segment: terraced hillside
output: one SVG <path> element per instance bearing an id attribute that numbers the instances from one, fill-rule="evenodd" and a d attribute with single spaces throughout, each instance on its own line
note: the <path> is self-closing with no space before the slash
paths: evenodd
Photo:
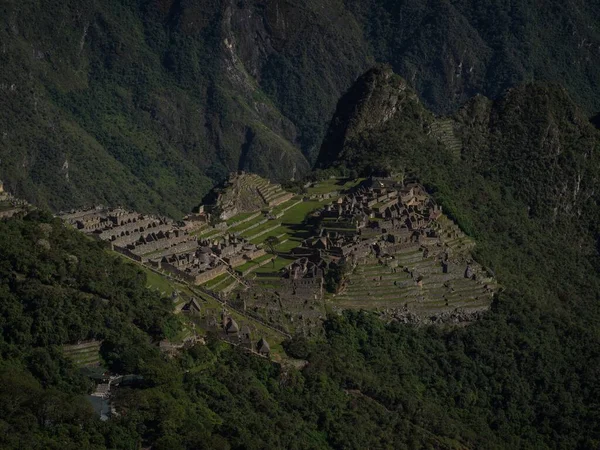
<path id="1" fill-rule="evenodd" d="M 269 255 L 236 268 L 236 274 L 248 280 L 250 285 L 242 284 L 229 273 L 206 284 L 206 288 L 214 291 L 245 308 L 267 321 L 281 325 L 289 332 L 307 331 L 306 323 L 316 324 L 328 304 L 334 309 L 361 309 L 376 310 L 388 317 L 403 318 L 410 316 L 412 321 L 437 319 L 453 314 L 463 315 L 461 320 L 469 320 L 477 313 L 489 308 L 494 294 L 499 287 L 490 274 L 473 259 L 471 251 L 475 244 L 452 220 L 443 214 L 430 224 L 438 239 L 424 239 L 422 243 L 414 243 L 399 251 L 388 254 L 385 248 L 380 253 L 373 250 L 366 256 L 352 262 L 352 270 L 347 275 L 338 294 L 326 294 L 323 303 L 289 301 L 290 297 L 282 294 L 281 271 L 299 258 L 290 252 L 301 245 L 305 239 L 314 237 L 315 230 L 302 222 L 310 214 L 328 204 L 337 203 L 339 199 L 355 188 L 359 181 L 351 183 L 333 179 L 313 184 L 308 188 L 303 200 L 296 196 L 280 206 L 283 214 L 274 214 L 277 208 L 261 216 L 255 216 L 228 230 L 239 234 L 254 243 L 265 244 L 267 237 L 276 236 L 275 255 Z M 340 229 L 327 225 L 337 219 L 323 218 L 320 229 L 327 233 L 348 234 L 356 233 L 356 228 Z M 363 229 L 361 239 L 378 240 L 385 247 L 385 240 L 369 229 Z"/>
<path id="2" fill-rule="evenodd" d="M 217 219 L 203 209 L 195 219 L 189 218 L 183 221 L 182 229 L 190 229 L 194 244 L 219 250 L 229 248 L 223 241 L 241 239 L 254 248 L 252 255 L 230 259 L 231 253 L 223 254 L 221 271 L 196 283 L 182 278 L 163 264 L 145 264 L 150 280 L 160 291 L 174 295 L 177 311 L 184 311 L 192 296 L 206 306 L 213 305 L 211 314 L 201 313 L 204 322 L 194 322 L 198 329 L 206 329 L 208 320 L 218 323 L 223 313 L 219 308 L 233 308 L 241 322 L 263 323 L 285 334 L 310 333 L 320 325 L 328 306 L 334 309 L 365 309 L 381 311 L 386 316 L 401 319 L 411 314 L 425 320 L 451 313 L 473 313 L 487 309 L 498 286 L 492 278 L 472 257 L 473 242 L 435 204 L 421 186 L 413 182 L 405 184 L 402 177 L 383 179 L 329 179 L 304 186 L 303 194 L 295 195 L 255 175 L 238 172 L 219 193 L 216 211 L 228 217 Z M 325 281 L 331 268 L 341 263 L 348 268 L 336 294 L 324 295 Z M 147 257 L 161 257 L 164 252 L 187 252 L 188 239 L 170 248 L 156 247 Z M 300 275 L 291 271 L 298 263 L 303 267 Z M 310 247 L 323 240 L 325 247 Z M 276 343 L 280 336 L 270 336 Z"/>
<path id="3" fill-rule="evenodd" d="M 331 296 L 332 306 L 341 309 L 354 308 L 375 309 L 393 315 L 413 313 L 423 318 L 456 312 L 472 313 L 485 310 L 490 306 L 494 293 L 499 287 L 490 274 L 473 259 L 470 252 L 475 243 L 460 230 L 458 226 L 445 216 L 441 216 L 436 222 L 441 242 L 433 246 L 417 246 L 405 249 L 387 258 L 368 257 L 360 261 L 351 271 L 344 286 L 339 294 Z"/>
<path id="4" fill-rule="evenodd" d="M 431 123 L 431 130 L 433 135 L 437 137 L 437 139 L 445 145 L 455 158 L 460 158 L 462 147 L 462 143 L 459 137 L 457 137 L 454 131 L 452 118 L 441 118 Z"/>
<path id="5" fill-rule="evenodd" d="M 76 366 L 81 367 L 93 367 L 101 365 L 100 352 L 101 341 L 94 341 L 83 342 L 79 344 L 63 346 L 63 351 L 66 356 L 73 360 Z"/>
<path id="6" fill-rule="evenodd" d="M 257 175 L 242 172 L 232 175 L 224 187 L 219 193 L 216 202 L 216 210 L 221 220 L 228 220 L 241 213 L 247 213 L 275 207 L 287 201 L 293 197 L 291 193 L 284 191 L 279 184 L 273 184 L 268 180 Z"/>

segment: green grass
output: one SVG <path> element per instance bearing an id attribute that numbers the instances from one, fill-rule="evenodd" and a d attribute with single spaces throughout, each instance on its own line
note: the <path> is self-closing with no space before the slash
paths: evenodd
<path id="1" fill-rule="evenodd" d="M 190 231 L 190 235 L 195 236 L 199 236 L 204 233 L 211 229 L 209 225 L 204 224 L 199 228 L 191 232 Z"/>
<path id="2" fill-rule="evenodd" d="M 170 295 L 174 290 L 173 285 L 165 277 L 158 274 L 145 267 L 140 266 L 146 274 L 147 280 L 147 286 L 154 289 L 157 289 L 161 292 L 165 292 L 165 294 Z"/>
<path id="3" fill-rule="evenodd" d="M 276 272 L 288 265 L 292 263 L 295 259 L 291 258 L 277 257 L 274 261 L 274 263 L 268 263 L 254 271 L 254 273 L 267 273 Z"/>
<path id="4" fill-rule="evenodd" d="M 223 230 L 219 230 L 208 228 L 204 228 L 206 229 L 201 229 L 197 235 L 199 237 L 202 239 L 207 239 L 211 237 L 215 236 L 223 232 L 221 231 Z"/>
<path id="5" fill-rule="evenodd" d="M 259 216 L 249 221 L 248 221 L 236 226 L 229 229 L 227 231 L 231 233 L 238 233 L 242 231 L 247 229 L 253 225 L 254 225 L 266 219 L 261 215 L 259 215 Z"/>
<path id="6" fill-rule="evenodd" d="M 303 202 L 288 210 L 284 214 L 280 219 L 284 225 L 289 224 L 301 224 L 304 220 L 307 215 L 312 212 L 326 204 L 330 203 L 330 200 L 319 201 L 313 200 L 309 201 Z"/>
<path id="7" fill-rule="evenodd" d="M 237 272 L 244 272 L 244 271 L 253 267 L 257 265 L 257 263 L 253 261 L 248 261 L 248 262 L 240 266 L 238 266 L 235 268 Z"/>
<path id="8" fill-rule="evenodd" d="M 285 253 L 290 251 L 295 248 L 301 245 L 302 240 L 298 238 L 290 237 L 287 241 L 277 245 L 276 248 L 277 251 Z"/>
<path id="9" fill-rule="evenodd" d="M 315 186 L 307 189 L 307 193 L 310 195 L 315 194 L 324 194 L 336 191 L 340 192 L 351 188 L 357 185 L 365 179 L 363 178 L 354 180 L 336 179 L 330 179 L 318 182 L 317 182 Z"/>
<path id="10" fill-rule="evenodd" d="M 256 213 L 254 212 L 245 212 L 236 215 L 226 221 L 227 226 L 246 219 Z"/>
<path id="11" fill-rule="evenodd" d="M 270 220 L 259 226 L 249 230 L 242 232 L 241 235 L 242 237 L 247 238 L 255 235 L 263 231 L 273 227 L 276 226 L 280 225 L 279 221 Z"/>
<path id="12" fill-rule="evenodd" d="M 289 231 L 286 227 L 280 226 L 279 227 L 264 234 L 256 238 L 250 240 L 251 243 L 256 244 L 260 244 L 266 241 L 266 239 L 272 236 L 278 237 L 283 234 L 284 234 Z M 280 241 L 287 238 L 284 236 L 280 238 Z"/>
<path id="13" fill-rule="evenodd" d="M 203 284 L 203 288 L 204 287 L 208 289 L 212 289 L 212 287 L 218 284 L 230 276 L 229 273 L 224 273 L 210 280 Z"/>

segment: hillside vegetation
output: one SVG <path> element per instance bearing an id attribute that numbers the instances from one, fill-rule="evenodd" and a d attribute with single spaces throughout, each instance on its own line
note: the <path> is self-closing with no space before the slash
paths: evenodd
<path id="1" fill-rule="evenodd" d="M 550 1 L 539 7 L 536 2 L 448 1 L 329 0 L 301 2 L 247 0 L 238 2 L 153 0 L 40 2 L 8 0 L 0 8 L 0 106 L 5 113 L 0 116 L 0 176 L 14 194 L 55 210 L 92 203 L 123 204 L 142 211 L 156 211 L 173 215 L 185 213 L 232 170 L 245 169 L 282 181 L 305 174 L 314 160 L 339 96 L 375 61 L 389 62 L 435 113 L 452 111 L 478 92 L 493 98 L 518 83 L 544 79 L 562 83 L 590 116 L 600 109 L 600 95 L 593 89 L 599 84 L 598 7 L 593 3 Z"/>
<path id="2" fill-rule="evenodd" d="M 598 448 L 598 436 L 587 435 L 587 430 L 597 429 L 598 383 L 586 366 L 598 356 L 586 350 L 597 345 L 599 308 L 598 202 L 595 196 L 600 182 L 600 135 L 562 88 L 535 84 L 513 89 L 496 102 L 478 96 L 451 118 L 435 118 L 387 67 L 379 67 L 366 74 L 338 104 L 338 111 L 321 150 L 320 163 L 343 172 L 367 174 L 373 172 L 395 171 L 420 178 L 444 207 L 477 242 L 476 258 L 494 271 L 505 290 L 499 294 L 487 319 L 465 329 L 439 335 L 433 340 L 458 352 L 451 361 L 436 350 L 425 352 L 449 370 L 463 372 L 441 376 L 446 381 L 457 379 L 460 386 L 447 407 L 481 431 L 480 426 L 502 439 L 506 448 Z M 357 367 L 348 370 L 353 384 L 370 385 L 369 381 L 356 378 Z M 359 366 L 382 373 L 368 359 Z M 460 396 L 474 394 L 468 407 Z M 468 379 L 481 386 L 471 392 Z M 392 394 L 381 392 L 375 398 L 383 399 Z M 348 105 L 355 106 L 348 117 Z"/>

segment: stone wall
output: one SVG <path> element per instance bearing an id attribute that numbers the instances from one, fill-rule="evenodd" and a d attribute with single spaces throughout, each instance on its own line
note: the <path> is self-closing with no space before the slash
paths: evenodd
<path id="1" fill-rule="evenodd" d="M 140 255 L 145 255 L 157 251 L 157 250 L 168 249 L 174 246 L 188 241 L 193 239 L 197 243 L 195 239 L 188 235 L 182 233 L 178 236 L 173 233 L 169 235 L 147 243 L 143 244 L 135 245 L 134 249 L 129 249 L 134 253 Z"/>
<path id="2" fill-rule="evenodd" d="M 198 246 L 198 241 L 194 239 L 190 239 L 192 240 L 185 241 L 168 248 L 161 252 L 152 255 L 152 259 L 160 258 L 174 254 L 178 254 L 192 250 L 195 250 Z"/>
<path id="3" fill-rule="evenodd" d="M 211 280 L 227 272 L 227 268 L 225 265 L 221 265 L 195 276 L 193 283 L 196 284 L 202 284 Z"/>
<path id="4" fill-rule="evenodd" d="M 113 246 L 113 250 L 126 256 L 139 262 L 140 262 L 144 261 L 142 257 L 133 253 L 129 250 L 126 248 L 121 247 Z"/>

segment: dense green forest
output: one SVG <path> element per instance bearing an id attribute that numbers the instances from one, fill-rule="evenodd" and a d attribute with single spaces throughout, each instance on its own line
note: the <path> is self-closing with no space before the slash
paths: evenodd
<path id="1" fill-rule="evenodd" d="M 246 169 L 281 181 L 307 172 L 316 155 L 339 96 L 374 62 L 387 62 L 414 87 L 429 109 L 438 114 L 452 112 L 478 92 L 495 99 L 506 88 L 535 80 L 555 81 L 566 87 L 589 116 L 600 111 L 597 2 L 547 0 L 542 6 L 533 1 L 400 0 L 314 0 L 298 3 L 282 1 L 146 0 L 45 2 L 6 0 L 0 6 L 0 108 L 0 176 L 12 193 L 55 210 L 95 203 L 122 204 L 141 210 L 180 215 L 190 209 L 231 170 Z"/>

